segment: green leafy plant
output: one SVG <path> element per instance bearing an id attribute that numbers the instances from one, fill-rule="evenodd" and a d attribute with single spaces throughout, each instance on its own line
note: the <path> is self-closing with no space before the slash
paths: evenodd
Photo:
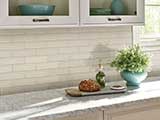
<path id="1" fill-rule="evenodd" d="M 150 56 L 146 54 L 146 53 L 142 51 L 140 46 L 138 45 L 134 45 L 133 47 L 129 47 L 124 49 L 120 51 L 119 52 L 117 56 L 115 58 L 111 63 L 111 67 L 114 67 L 118 69 L 116 70 L 123 71 L 138 72 L 143 72 L 147 70 L 149 66 L 150 62 Z"/>

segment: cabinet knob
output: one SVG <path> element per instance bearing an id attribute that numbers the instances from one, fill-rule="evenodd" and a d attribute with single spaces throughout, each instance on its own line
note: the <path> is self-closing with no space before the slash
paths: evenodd
<path id="1" fill-rule="evenodd" d="M 122 21 L 122 19 L 118 17 L 119 18 L 108 18 L 108 21 Z"/>
<path id="2" fill-rule="evenodd" d="M 47 18 L 35 18 L 31 21 L 36 22 L 48 22 L 51 21 Z"/>

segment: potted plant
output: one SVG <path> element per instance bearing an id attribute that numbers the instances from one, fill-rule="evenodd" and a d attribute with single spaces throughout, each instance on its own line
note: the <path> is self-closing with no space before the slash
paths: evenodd
<path id="1" fill-rule="evenodd" d="M 119 52 L 117 56 L 115 58 L 111 63 L 111 67 L 113 67 L 117 68 L 118 71 L 119 69 L 122 78 L 127 81 L 127 85 L 130 86 L 139 86 L 142 81 L 145 80 L 148 74 L 147 70 L 148 70 L 150 62 L 150 56 L 146 54 L 146 53 L 142 51 L 139 45 L 134 45 L 133 47 L 129 47 L 124 49 L 120 51 Z"/>

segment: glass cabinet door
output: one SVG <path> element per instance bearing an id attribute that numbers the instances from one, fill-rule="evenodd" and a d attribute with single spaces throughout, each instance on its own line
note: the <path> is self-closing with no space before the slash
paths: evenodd
<path id="1" fill-rule="evenodd" d="M 144 23 L 144 0 L 81 0 L 81 18 L 82 24 L 112 24 L 110 23 L 117 24 L 125 24 L 140 23 Z"/>
<path id="2" fill-rule="evenodd" d="M 79 20 L 79 0 L 0 0 L 0 16 L 2 16 L 0 20 L 0 24 L 3 25 L 41 25 L 45 24 L 60 25 L 74 25 L 78 24 Z"/>

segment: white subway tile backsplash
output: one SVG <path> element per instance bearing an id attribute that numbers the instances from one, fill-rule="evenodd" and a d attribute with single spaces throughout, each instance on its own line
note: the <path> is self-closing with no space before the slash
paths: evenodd
<path id="1" fill-rule="evenodd" d="M 87 53 L 83 54 L 77 54 L 79 55 L 75 54 L 70 54 L 69 56 L 69 60 L 79 60 L 86 59 L 90 59 L 91 55 L 90 53 Z"/>
<path id="2" fill-rule="evenodd" d="M 71 55 L 67 54 L 58 54 L 56 55 L 48 56 L 48 60 L 49 62 L 53 62 L 60 61 L 58 62 L 66 61 L 70 60 Z"/>
<path id="3" fill-rule="evenodd" d="M 59 53 L 62 54 L 75 54 L 79 53 L 79 48 L 81 47 L 77 47 L 74 46 L 70 47 L 65 47 L 59 48 Z"/>
<path id="4" fill-rule="evenodd" d="M 11 52 L 13 57 L 29 57 L 27 56 L 33 57 L 31 56 L 36 56 L 36 49 L 23 49 L 19 50 L 12 50 Z"/>
<path id="5" fill-rule="evenodd" d="M 36 64 L 36 68 L 37 70 L 50 69 L 57 68 L 59 63 L 57 62 L 49 62 L 51 63 L 48 62 L 46 63 L 44 63 Z"/>
<path id="6" fill-rule="evenodd" d="M 34 56 L 30 57 L 25 57 L 25 63 L 42 63 L 47 62 L 47 56 Z"/>
<path id="7" fill-rule="evenodd" d="M 11 57 L 12 53 L 12 51 L 8 50 L 0 50 L 0 60 L 2 58 Z"/>
<path id="8" fill-rule="evenodd" d="M 29 49 L 40 48 L 47 48 L 48 47 L 48 43 L 46 42 L 26 42 L 25 44 L 25 48 Z"/>
<path id="9" fill-rule="evenodd" d="M 57 75 L 60 82 L 61 81 L 69 81 L 76 80 L 77 82 L 76 86 L 77 85 L 78 85 L 81 80 L 94 79 L 95 79 L 95 75 L 94 77 L 95 74 L 90 72 L 88 73 L 82 72 L 84 73 L 76 73 L 68 75 L 69 74 L 61 74 Z"/>
<path id="10" fill-rule="evenodd" d="M 52 42 L 47 42 L 47 47 L 52 48 L 57 47 L 55 48 L 60 47 L 68 47 L 68 41 L 54 41 Z"/>
<path id="11" fill-rule="evenodd" d="M 20 44 L 22 43 L 11 43 L 13 44 L 9 43 L 1 43 L 0 46 L 0 50 L 17 50 L 25 48 L 24 47 L 24 43 Z"/>
<path id="12" fill-rule="evenodd" d="M 13 67 L 13 71 L 23 71 L 21 72 L 25 71 L 36 70 L 36 65 L 34 64 L 14 64 Z"/>
<path id="13" fill-rule="evenodd" d="M 72 74 L 79 73 L 83 73 L 85 71 L 87 73 L 89 73 L 94 71 L 96 71 L 87 66 L 79 66 L 77 67 L 70 67 L 69 69 L 69 73 Z"/>
<path id="14" fill-rule="evenodd" d="M 0 30 L 0 87 L 5 87 L 7 88 L 12 87 L 16 88 L 17 86 L 36 85 L 46 83 L 50 83 L 66 81 L 69 82 L 77 81 L 77 83 L 81 80 L 90 78 L 95 79 L 96 69 L 100 59 L 107 69 L 106 72 L 107 80 L 116 80 L 120 79 L 119 74 L 116 70 L 111 69 L 107 63 L 110 63 L 114 56 L 117 51 L 131 44 L 132 42 L 132 34 L 131 27 L 127 26 L 120 27 L 103 27 L 79 28 L 58 28 L 46 29 L 10 30 Z"/>
<path id="15" fill-rule="evenodd" d="M 16 79 L 20 79 L 24 78 L 24 73 L 22 72 L 10 72 L 6 73 L 0 73 L 0 81 L 3 80 L 9 80 Z"/>
<path id="16" fill-rule="evenodd" d="M 24 57 L 8 57 L 6 58 L 1 58 L 0 61 L 0 65 L 4 65 L 17 64 L 24 64 L 25 61 L 23 60 L 25 60 Z"/>
<path id="17" fill-rule="evenodd" d="M 50 75 L 50 72 L 47 70 L 40 70 L 36 71 L 38 70 L 32 70 L 34 71 L 30 71 L 24 72 L 25 78 L 29 78 L 40 77 L 45 77 L 46 75 L 46 77 Z"/>
<path id="18" fill-rule="evenodd" d="M 70 60 L 63 63 L 61 64 L 64 65 L 66 64 L 66 66 L 71 67 L 76 67 L 83 66 L 87 66 L 87 60 L 85 59 L 83 60 L 74 60 L 70 61 Z"/>
<path id="19" fill-rule="evenodd" d="M 12 65 L 3 65 L 5 66 L 0 66 L 0 74 L 3 73 L 7 73 L 12 72 L 13 69 L 11 68 L 13 68 Z"/>
<path id="20" fill-rule="evenodd" d="M 59 49 L 61 48 L 43 48 L 39 49 L 36 49 L 36 55 L 39 56 L 51 56 L 59 54 Z"/>

